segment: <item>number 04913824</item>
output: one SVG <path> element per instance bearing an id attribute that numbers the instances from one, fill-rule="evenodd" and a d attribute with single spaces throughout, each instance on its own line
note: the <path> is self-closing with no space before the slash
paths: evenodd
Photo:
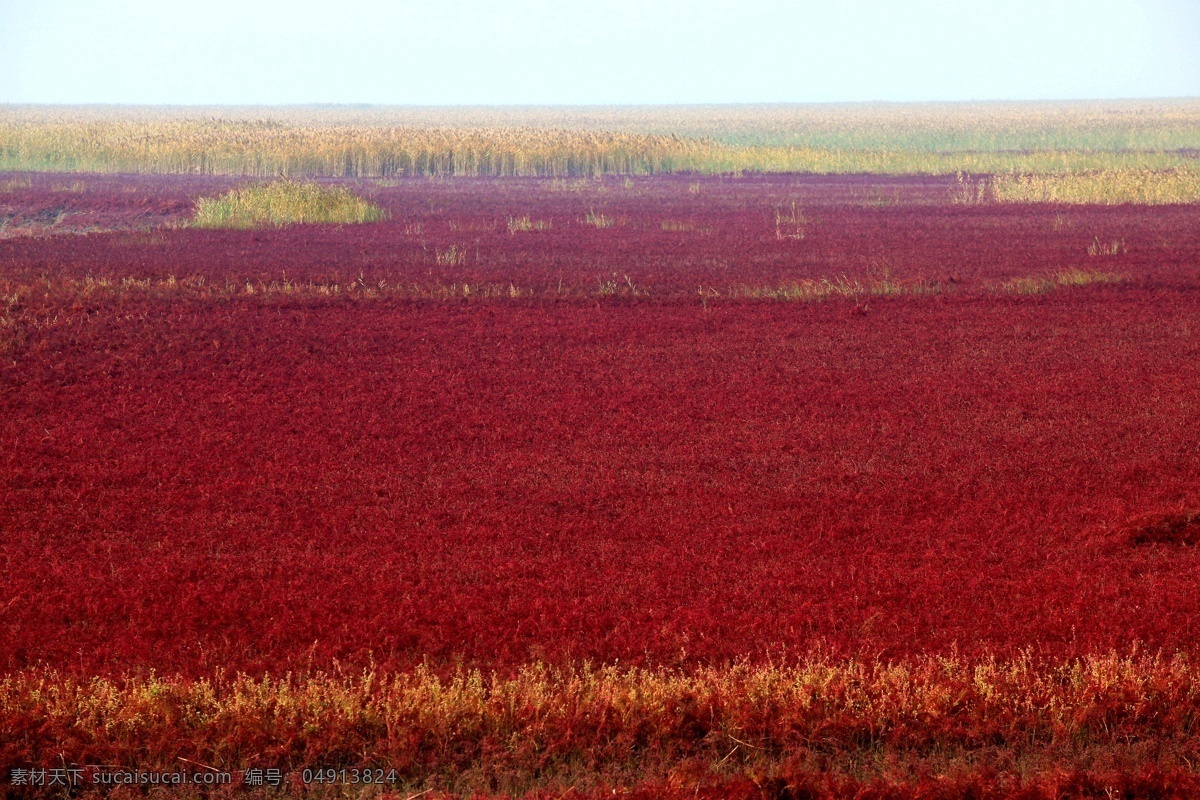
<path id="1" fill-rule="evenodd" d="M 373 769 L 362 769 L 306 768 L 301 773 L 302 783 L 307 784 L 394 784 L 398 782 L 399 778 L 396 770 L 379 768 Z"/>

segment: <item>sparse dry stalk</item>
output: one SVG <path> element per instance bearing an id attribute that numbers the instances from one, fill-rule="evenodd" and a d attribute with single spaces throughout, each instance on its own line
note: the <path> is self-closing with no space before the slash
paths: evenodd
<path id="1" fill-rule="evenodd" d="M 508 231 L 513 234 L 521 232 L 526 232 L 548 230 L 551 228 L 551 222 L 544 220 L 532 220 L 528 215 L 520 217 L 509 217 L 507 223 Z"/>
<path id="2" fill-rule="evenodd" d="M 774 214 L 775 224 L 775 234 L 777 239 L 803 239 L 806 234 L 807 219 L 793 200 L 789 209 L 784 209 L 777 207 Z"/>
<path id="3" fill-rule="evenodd" d="M 585 223 L 593 226 L 599 229 L 608 228 L 613 226 L 615 222 L 614 218 L 590 209 L 585 218 Z"/>

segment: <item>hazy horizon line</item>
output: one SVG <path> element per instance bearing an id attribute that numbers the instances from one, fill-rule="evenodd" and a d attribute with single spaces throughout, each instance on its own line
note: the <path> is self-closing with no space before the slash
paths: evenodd
<path id="1" fill-rule="evenodd" d="M 714 108 L 761 107 L 915 106 L 1029 105 L 1171 102 L 1200 101 L 1200 95 L 1165 95 L 1159 96 L 1068 97 L 1033 99 L 988 98 L 948 100 L 882 100 L 800 101 L 740 101 L 629 103 L 387 103 L 352 102 L 246 103 L 116 103 L 94 102 L 26 102 L 0 101 L 0 107 L 23 108 L 152 108 L 175 109 L 238 108 L 342 108 L 353 109 L 376 108 L 451 109 L 493 108 L 529 109 L 534 108 L 611 108 Z"/>

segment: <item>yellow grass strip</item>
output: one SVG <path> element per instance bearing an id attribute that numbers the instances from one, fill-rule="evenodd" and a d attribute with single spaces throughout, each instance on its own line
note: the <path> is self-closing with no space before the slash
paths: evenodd
<path id="1" fill-rule="evenodd" d="M 1200 202 L 1200 170 L 1179 168 L 1162 170 L 1098 170 L 1069 174 L 1050 174 L 998 175 L 990 182 L 991 198 L 1000 202 L 1086 204 L 1114 204 L 1131 203 L 1153 205 Z"/>
<path id="2" fill-rule="evenodd" d="M 1098 284 L 1109 284 L 1120 283 L 1126 280 L 1125 276 L 1115 273 L 1077 269 L 1066 269 L 1045 277 L 1020 277 L 1009 280 L 1001 285 L 1003 291 L 1013 294 L 1021 295 L 1040 294 L 1066 287 L 1081 287 Z"/>
<path id="3" fill-rule="evenodd" d="M 850 278 L 844 276 L 835 278 L 803 279 L 774 286 L 768 285 L 762 286 L 740 285 L 731 287 L 724 296 L 733 299 L 768 299 L 784 301 L 815 302 L 836 298 L 858 299 L 871 297 L 908 296 L 936 294 L 944 290 L 942 285 L 921 280 L 911 281 L 902 281 L 890 277 Z M 713 297 L 721 296 L 718 292 Z"/>
<path id="4" fill-rule="evenodd" d="M 1131 655 L 1046 663 L 1027 656 L 1008 660 L 933 658 L 897 663 L 813 660 L 792 666 L 750 665 L 680 670 L 532 664 L 504 676 L 460 669 L 441 674 L 424 668 L 398 674 L 362 673 L 255 678 L 218 676 L 204 680 L 153 676 L 122 679 L 84 678 L 42 670 L 11 673 L 0 684 L 0 768 L 99 764 L 171 769 L 181 760 L 235 772 L 252 766 L 295 771 L 314 766 L 393 769 L 401 786 L 518 792 L 562 786 L 660 779 L 682 762 L 708 773 L 736 771 L 765 776 L 798 759 L 815 758 L 825 770 L 861 776 L 888 769 L 892 775 L 935 762 L 939 769 L 992 767 L 1020 763 L 1029 771 L 1092 764 L 1135 752 L 1165 768 L 1179 767 L 1200 749 L 1200 677 L 1190 659 Z"/>

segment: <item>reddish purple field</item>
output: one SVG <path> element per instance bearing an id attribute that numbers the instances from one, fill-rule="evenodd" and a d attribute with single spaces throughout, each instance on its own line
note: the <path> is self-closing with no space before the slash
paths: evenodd
<path id="1" fill-rule="evenodd" d="M 12 220 L 0 253 L 0 467 L 0 666 L 8 670 L 43 664 L 83 673 L 273 671 L 340 663 L 517 665 L 533 660 L 696 664 L 808 654 L 1045 653 L 1063 657 L 1131 647 L 1194 651 L 1200 610 L 1195 521 L 1154 525 L 1200 505 L 1200 208 L 953 206 L 948 179 L 828 178 L 653 178 L 625 183 L 461 180 L 361 187 L 393 214 L 384 224 L 254 231 L 157 230 L 51 235 L 91 208 L 112 228 L 137 228 L 143 208 L 159 223 L 186 220 L 193 199 L 231 184 L 197 179 L 89 178 L 77 193 L 51 191 L 64 176 L 30 176 L 29 185 L 0 191 L 0 217 Z M 821 277 L 900 289 L 811 302 L 747 298 L 753 291 Z M 1102 271 L 1125 280 L 1019 295 L 1003 290 L 1009 279 L 1045 277 L 1063 269 Z M 803 209 L 803 238 L 777 235 L 776 212 Z M 508 218 L 549 221 L 549 230 L 509 233 Z M 1115 256 L 1088 255 L 1094 241 L 1123 243 Z M 610 228 L 586 224 L 589 212 L 611 218 Z"/>

